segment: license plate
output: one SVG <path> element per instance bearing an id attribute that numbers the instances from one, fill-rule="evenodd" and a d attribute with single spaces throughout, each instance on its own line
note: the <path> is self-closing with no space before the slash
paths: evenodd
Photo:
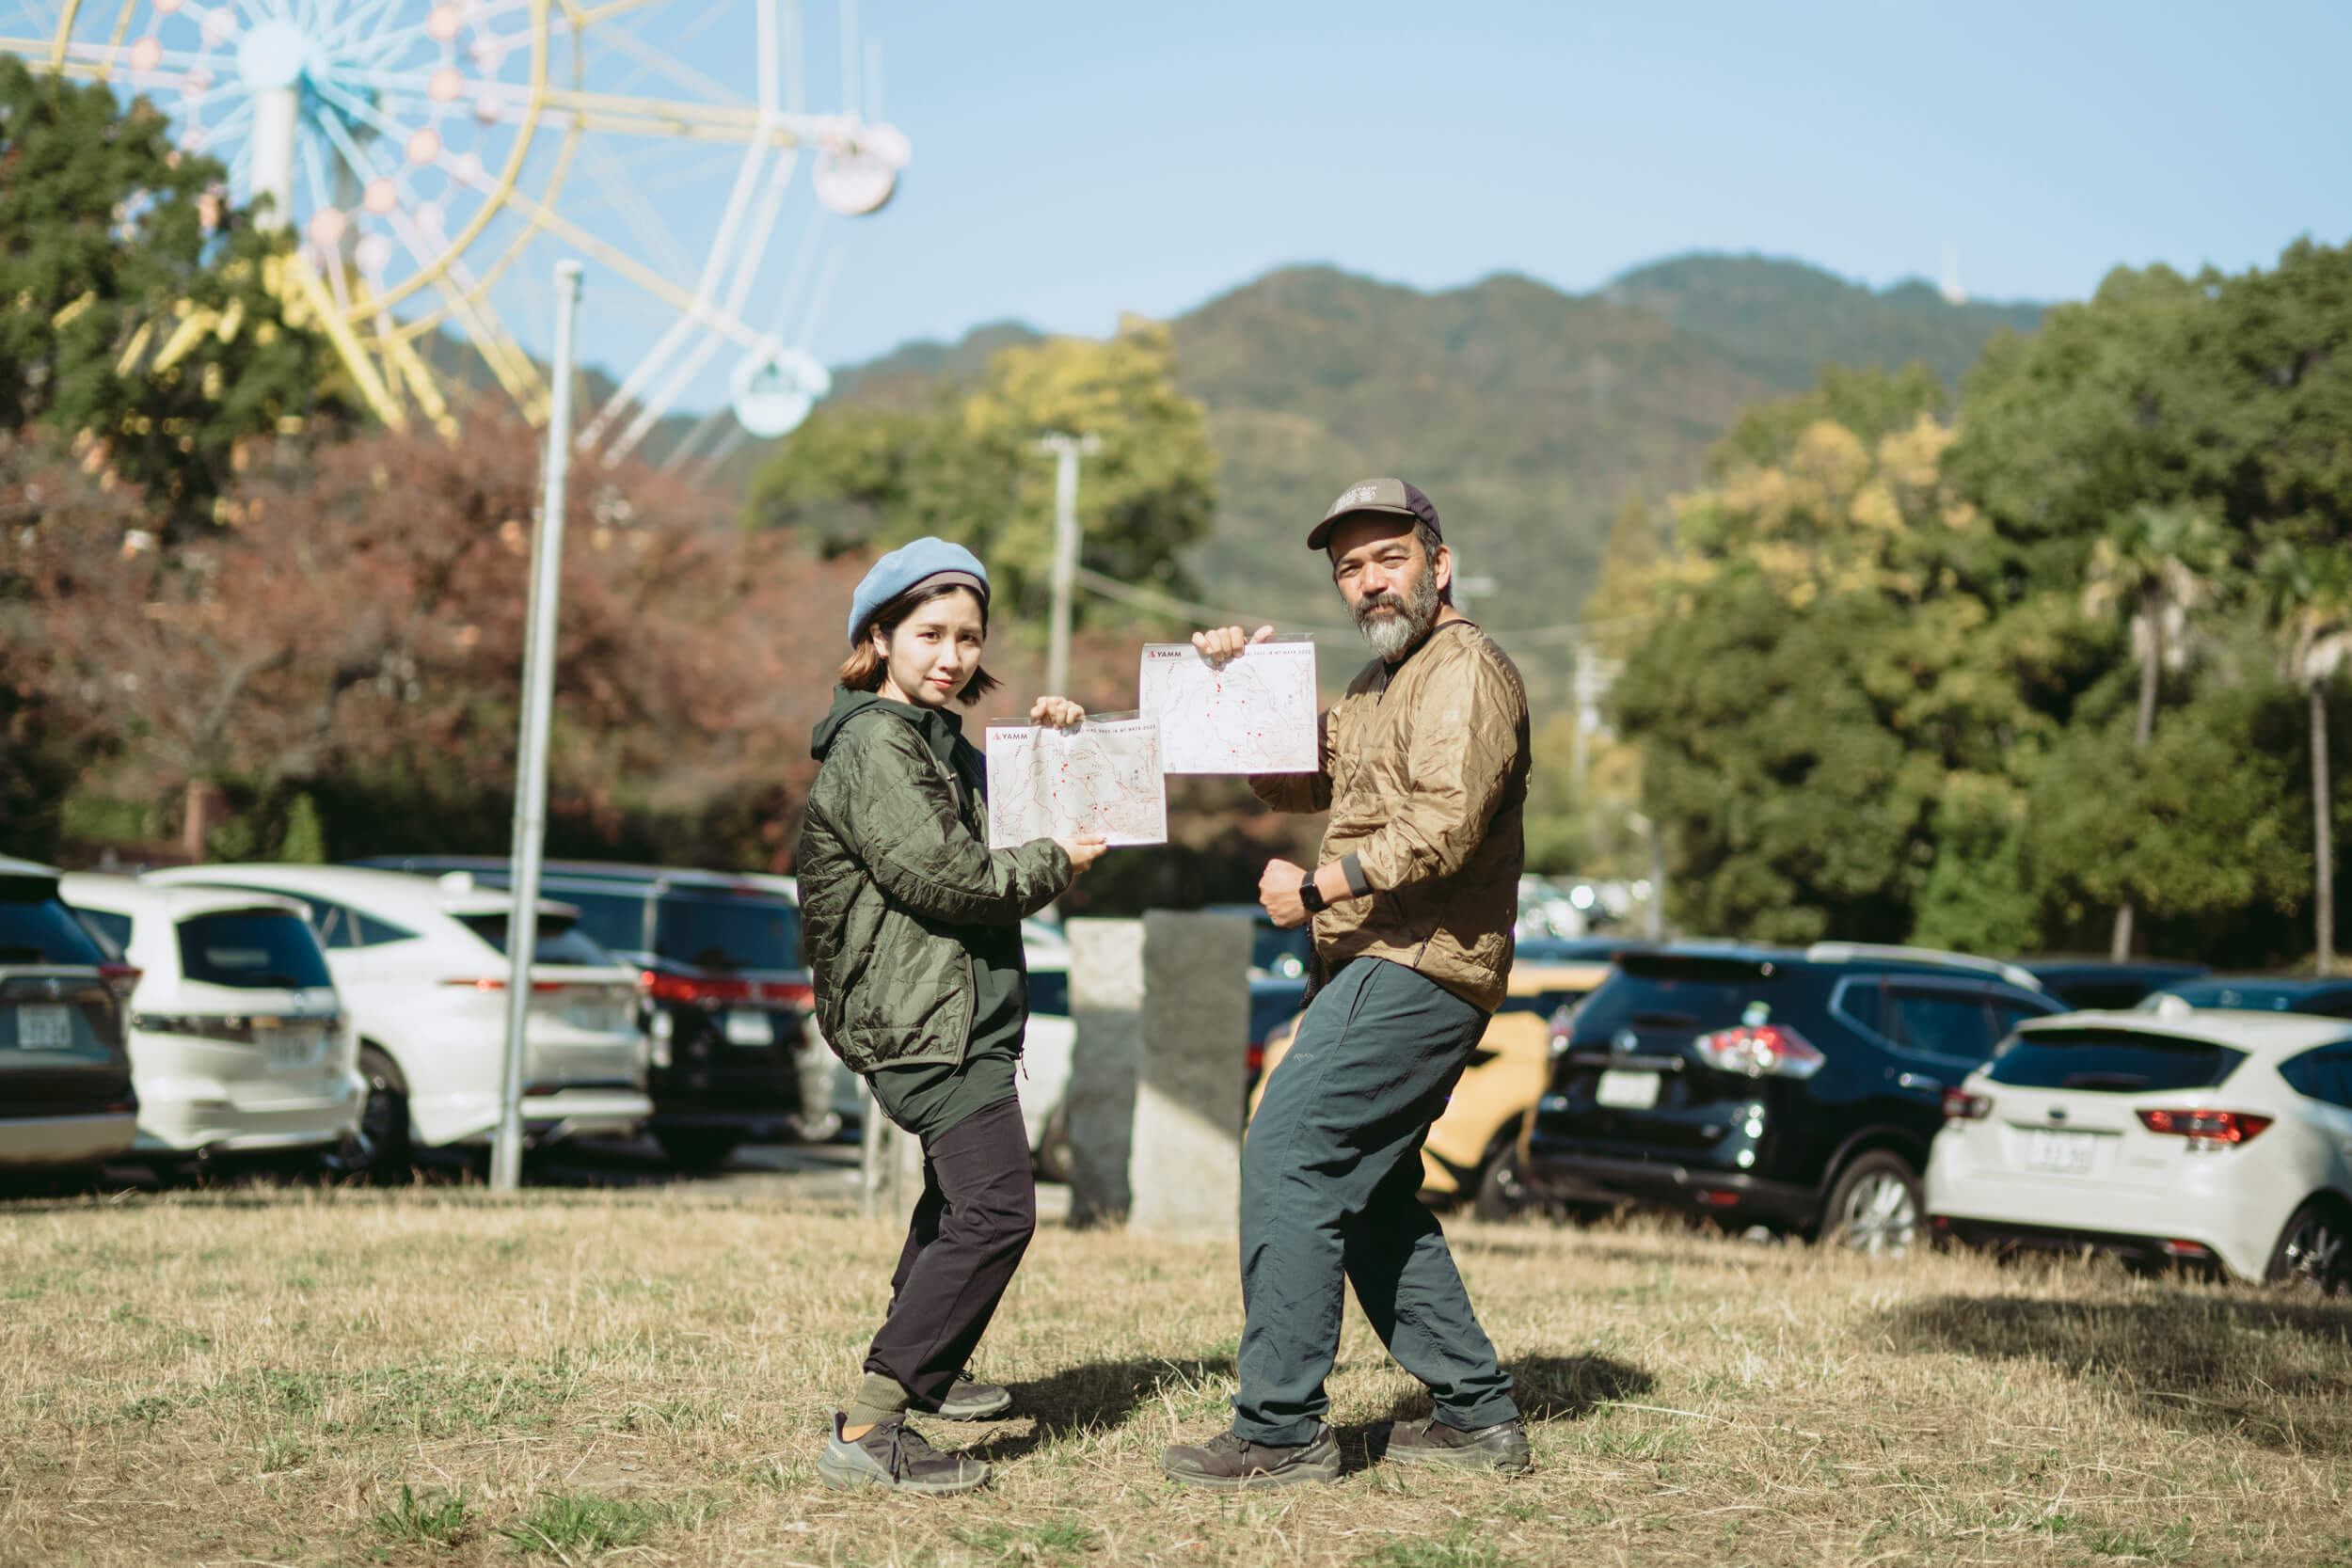
<path id="1" fill-rule="evenodd" d="M 71 1007 L 60 1005 L 25 1005 L 16 1009 L 16 1043 L 20 1049 L 33 1050 L 72 1048 L 73 1037 Z"/>
<path id="2" fill-rule="evenodd" d="M 1600 1074 L 1595 1092 L 1596 1102 L 1604 1106 L 1631 1109 L 1650 1109 L 1656 1106 L 1660 1090 L 1660 1073 L 1643 1070 L 1605 1069 Z"/>
<path id="3" fill-rule="evenodd" d="M 775 1043 L 772 1023 L 767 1012 L 755 1010 L 730 1010 L 724 1016 L 723 1031 L 728 1042 L 735 1045 L 766 1046 Z"/>
<path id="4" fill-rule="evenodd" d="M 318 1036 L 314 1026 L 297 1025 L 269 1031 L 262 1036 L 265 1062 L 270 1069 L 291 1069 L 308 1064 L 316 1053 Z"/>
<path id="5" fill-rule="evenodd" d="M 2097 1135 L 2086 1132 L 2031 1129 L 2027 1131 L 2026 1164 L 2030 1169 L 2069 1174 L 2087 1174 L 2093 1168 L 2097 1148 Z"/>

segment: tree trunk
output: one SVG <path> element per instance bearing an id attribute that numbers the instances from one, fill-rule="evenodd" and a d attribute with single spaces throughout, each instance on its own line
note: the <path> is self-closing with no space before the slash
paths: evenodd
<path id="1" fill-rule="evenodd" d="M 2316 972 L 2323 976 L 2332 974 L 2334 929 L 2333 878 L 2328 723 L 2325 682 L 2314 682 L 2309 691 L 2312 791 L 2314 814 Z"/>
<path id="2" fill-rule="evenodd" d="M 2163 632 L 2164 592 L 2160 584 L 2153 580 L 2141 586 L 2138 619 L 2146 630 L 2146 645 L 2141 651 L 2141 680 L 2136 728 L 2136 748 L 2143 752 L 2151 743 L 2159 692 L 2164 654 Z M 2135 913 L 2133 902 L 2127 896 L 2118 908 L 2110 942 L 2110 958 L 2122 963 L 2130 957 Z"/>

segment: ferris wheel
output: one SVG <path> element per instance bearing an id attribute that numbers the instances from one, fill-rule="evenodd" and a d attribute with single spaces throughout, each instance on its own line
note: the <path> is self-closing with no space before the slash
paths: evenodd
<path id="1" fill-rule="evenodd" d="M 783 435 L 829 389 L 824 369 L 793 341 L 774 297 L 797 290 L 804 265 L 779 290 L 762 270 L 800 161 L 808 156 L 815 214 L 870 214 L 889 201 L 911 148 L 895 127 L 858 113 L 861 97 L 879 98 L 878 59 L 857 40 L 854 0 L 841 0 L 842 107 L 825 115 L 804 110 L 802 24 L 790 0 L 0 0 L 0 48 L 41 68 L 146 98 L 172 121 L 178 147 L 226 165 L 231 198 L 294 234 L 287 292 L 331 337 L 361 393 L 389 423 L 405 425 L 412 405 L 449 434 L 453 338 L 462 341 L 530 420 L 545 420 L 549 390 L 506 319 L 537 304 L 533 246 L 561 246 L 598 266 L 600 356 L 616 380 L 579 436 L 580 449 L 615 460 L 638 445 L 683 394 L 722 378 L 739 422 L 754 436 Z"/>

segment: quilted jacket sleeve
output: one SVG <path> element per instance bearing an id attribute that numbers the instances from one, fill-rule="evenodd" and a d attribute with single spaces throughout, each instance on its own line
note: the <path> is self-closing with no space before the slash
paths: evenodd
<path id="1" fill-rule="evenodd" d="M 1035 912 L 1064 892 L 1075 878 L 1067 855 L 1057 843 L 1046 838 L 1010 848 L 992 850 L 968 828 L 959 814 L 951 785 L 915 731 L 902 721 L 861 722 L 843 740 L 857 747 L 858 778 L 840 829 L 849 847 L 890 899 L 917 915 L 959 925 L 1011 925 Z"/>
<path id="2" fill-rule="evenodd" d="M 1397 889 L 1459 872 L 1482 841 L 1518 768 L 1518 735 L 1523 697 L 1503 671 L 1485 658 L 1464 657 L 1438 672 L 1419 695 L 1410 734 L 1406 793 L 1396 800 L 1390 819 L 1353 849 L 1363 879 L 1375 890 Z"/>

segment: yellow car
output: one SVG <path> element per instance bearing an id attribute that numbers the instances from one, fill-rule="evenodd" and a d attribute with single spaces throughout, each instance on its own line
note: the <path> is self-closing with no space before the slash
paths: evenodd
<path id="1" fill-rule="evenodd" d="M 1558 1009 L 1594 990 L 1612 972 L 1608 961 L 1516 961 L 1508 977 L 1506 993 L 1423 1148 L 1423 1198 L 1437 1207 L 1471 1199 L 1478 1218 L 1505 1218 L 1530 1202 L 1517 1178 L 1517 1148 L 1522 1123 L 1543 1090 L 1550 1068 L 1549 1022 Z M 1295 1017 L 1268 1036 L 1263 1069 L 1248 1101 L 1253 1117 L 1266 1082 L 1289 1049 L 1298 1022 Z"/>

